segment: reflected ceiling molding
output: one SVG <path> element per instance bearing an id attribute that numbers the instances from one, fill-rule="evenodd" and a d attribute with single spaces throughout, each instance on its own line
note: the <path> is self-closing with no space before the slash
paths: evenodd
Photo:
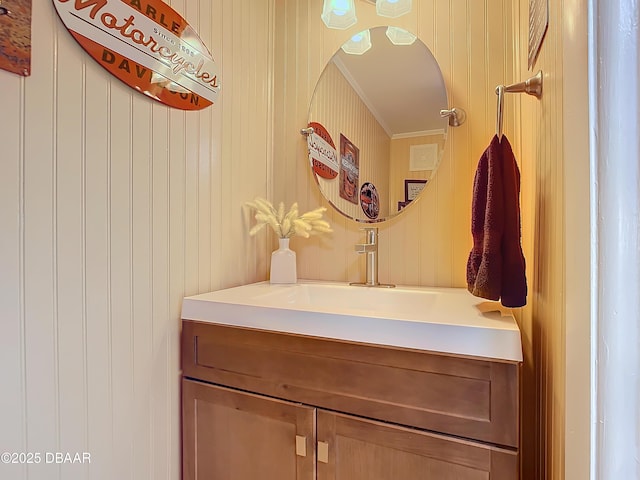
<path id="1" fill-rule="evenodd" d="M 435 135 L 443 135 L 446 140 L 447 131 L 444 129 L 430 129 L 432 130 L 427 130 L 411 132 L 407 132 L 398 134 L 394 134 L 389 137 L 393 140 L 401 139 L 414 138 Z"/>
<path id="2" fill-rule="evenodd" d="M 376 0 L 376 10 L 377 14 L 384 17 L 395 18 L 406 14 L 410 12 L 412 8 L 412 0 Z"/>
<path id="3" fill-rule="evenodd" d="M 392 138 L 393 132 L 381 113 L 375 107 L 375 103 L 370 100 L 362 88 L 357 80 L 356 80 L 340 58 L 334 55 L 331 61 L 332 61 L 356 93 L 389 137 Z"/>
<path id="4" fill-rule="evenodd" d="M 399 27 L 389 26 L 386 31 L 386 35 L 393 44 L 398 46 L 409 45 L 413 44 L 416 40 L 417 36 Z"/>
<path id="5" fill-rule="evenodd" d="M 354 25 L 357 21 L 355 9 L 354 0 L 324 0 L 323 11 L 321 17 L 322 20 L 327 27 L 335 29 L 346 29 Z"/>
<path id="6" fill-rule="evenodd" d="M 348 54 L 357 55 L 361 55 L 368 51 L 372 46 L 370 35 L 370 31 L 367 29 L 353 36 L 346 42 L 341 47 L 344 52 Z"/>

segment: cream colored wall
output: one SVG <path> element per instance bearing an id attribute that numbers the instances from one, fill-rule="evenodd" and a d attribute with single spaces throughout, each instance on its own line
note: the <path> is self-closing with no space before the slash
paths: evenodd
<path id="1" fill-rule="evenodd" d="M 520 323 L 530 360 L 524 374 L 524 412 L 535 412 L 535 416 L 525 417 L 525 429 L 537 432 L 535 439 L 523 438 L 527 452 L 525 478 L 558 480 L 589 477 L 590 435 L 590 319 L 589 140 L 587 4 L 586 0 L 550 0 L 549 27 L 535 68 L 544 70 L 544 94 L 541 102 L 522 97 L 520 105 L 522 122 L 518 135 L 519 154 L 523 160 L 523 175 L 536 181 L 523 184 L 523 242 L 529 263 L 534 265 L 529 277 L 532 304 L 521 312 Z M 528 37 L 528 2 L 522 1 L 515 19 L 519 29 L 520 77 L 527 78 L 526 57 Z"/>
<path id="2" fill-rule="evenodd" d="M 528 360 L 524 375 L 524 411 L 536 414 L 525 418 L 525 431 L 536 431 L 536 437 L 522 439 L 527 452 L 525 478 L 556 480 L 589 477 L 589 329 L 589 275 L 589 183 L 586 1 L 551 0 L 548 30 L 534 70 L 542 69 L 544 73 L 544 90 L 542 101 L 524 97 L 520 99 L 521 125 L 516 134 L 518 154 L 522 160 L 522 176 L 534 180 L 523 183 L 522 196 L 523 218 L 523 243 L 529 268 L 530 305 L 521 311 L 520 322 Z M 518 33 L 520 78 L 525 78 L 532 73 L 527 71 L 528 2 L 521 1 L 515 15 Z"/>
<path id="3" fill-rule="evenodd" d="M 372 182 L 376 187 L 381 201 L 379 217 L 383 218 L 388 215 L 388 201 L 383 201 L 389 198 L 389 164 L 390 138 L 371 112 L 334 63 L 329 63 L 322 75 L 322 82 L 319 83 L 314 95 L 315 100 L 310 109 L 310 118 L 322 124 L 332 137 L 339 157 L 340 157 L 340 134 L 342 134 L 359 149 L 359 176 L 358 187 L 365 182 Z M 358 203 L 354 204 L 339 195 L 340 175 L 334 179 L 317 178 L 318 182 L 326 196 L 342 211 L 352 218 L 367 219 L 359 203 L 359 194 L 357 194 Z"/>
<path id="4" fill-rule="evenodd" d="M 330 56 L 351 33 L 383 23 L 366 2 L 357 2 L 359 25 L 346 32 L 328 30 L 319 21 L 321 1 L 177 0 L 171 4 L 194 25 L 222 66 L 222 92 L 219 104 L 196 114 L 166 109 L 127 88 L 87 57 L 62 27 L 50 2 L 33 9 L 33 75 L 26 80 L 0 70 L 2 169 L 0 181 L 0 377 L 4 380 L 0 406 L 0 451 L 93 451 L 92 465 L 52 470 L 42 466 L 6 468 L 11 478 L 179 479 L 179 317 L 181 296 L 265 278 L 273 236 L 247 237 L 249 218 L 241 203 L 258 195 L 311 208 L 324 203 L 309 171 L 304 140 L 297 132 L 307 121 L 307 110 L 316 81 Z M 463 286 L 469 239 L 471 186 L 476 163 L 494 131 L 495 85 L 525 79 L 527 0 L 419 0 L 412 14 L 390 22 L 416 32 L 435 54 L 449 87 L 449 103 L 468 111 L 467 124 L 451 129 L 440 170 L 423 197 L 396 220 L 381 224 L 380 280 L 402 284 Z M 568 0 L 551 0 L 551 23 L 538 65 L 546 71 L 544 100 L 507 96 L 505 130 L 515 147 L 522 169 L 523 240 L 529 275 L 529 306 L 519 312 L 526 358 L 523 435 L 525 478 L 562 478 L 564 460 L 565 374 L 565 269 L 571 266 L 564 253 L 574 241 L 564 209 L 566 174 L 580 158 L 565 156 L 563 135 L 564 67 L 561 25 Z M 363 277 L 363 261 L 352 250 L 364 237 L 357 224 L 331 211 L 327 213 L 336 233 L 329 237 L 294 241 L 301 277 L 352 281 Z"/>
<path id="5" fill-rule="evenodd" d="M 395 219 L 380 225 L 380 281 L 402 284 L 450 286 L 464 286 L 466 262 L 471 245 L 470 226 L 471 189 L 476 162 L 494 134 L 495 114 L 495 85 L 513 80 L 513 34 L 511 18 L 512 1 L 508 0 L 469 0 L 454 2 L 439 0 L 416 1 L 410 14 L 388 22 L 375 14 L 375 7 L 364 2 L 356 1 L 358 24 L 346 31 L 328 30 L 320 20 L 322 2 L 315 0 L 276 2 L 276 84 L 283 87 L 276 90 L 274 144 L 274 195 L 289 202 L 299 201 L 302 207 L 329 206 L 319 194 L 306 162 L 305 140 L 296 132 L 307 123 L 308 107 L 316 83 L 327 61 L 345 40 L 360 30 L 388 23 L 403 27 L 417 34 L 432 51 L 438 61 L 449 89 L 449 105 L 464 108 L 469 115 L 466 125 L 451 129 L 440 168 L 421 198 Z M 306 240 L 297 238 L 291 243 L 298 255 L 299 277 L 345 281 L 362 280 L 365 261 L 354 253 L 353 245 L 363 240 L 361 226 L 330 209 L 327 216 L 335 231 L 331 237 Z M 506 129 L 514 128 L 514 116 L 506 118 Z M 508 98 L 505 109 L 513 111 L 513 99 Z"/>
<path id="6" fill-rule="evenodd" d="M 589 35 L 588 31 L 589 11 L 587 0 L 563 0 L 561 19 L 563 34 L 563 129 L 564 187 L 565 269 L 564 292 L 565 316 L 564 334 L 566 359 L 564 385 L 565 399 L 564 474 L 567 479 L 590 478 L 591 462 L 584 461 L 591 456 L 591 431 L 593 427 L 591 420 L 591 368 L 592 304 L 596 301 L 591 299 L 591 218 L 587 213 L 592 184 L 590 165 L 589 119 L 590 115 L 589 84 Z"/>
<path id="7" fill-rule="evenodd" d="M 274 2 L 261 0 L 175 0 L 170 3 L 196 28 L 222 68 L 222 91 L 219 104 L 197 113 L 169 109 L 133 91 L 109 74 L 84 53 L 59 21 L 51 2 L 34 1 L 32 47 L 32 76 L 24 79 L 0 70 L 0 229 L 0 452 L 90 452 L 91 465 L 0 465 L 0 477 L 15 479 L 176 480 L 180 478 L 179 322 L 182 296 L 266 278 L 267 238 L 250 239 L 242 202 L 270 192 L 272 116 L 271 112 Z"/>
<path id="8" fill-rule="evenodd" d="M 391 211 L 396 213 L 398 202 L 403 202 L 406 200 L 404 179 L 430 180 L 436 170 L 429 170 L 411 171 L 410 167 L 411 149 L 412 146 L 425 144 L 437 144 L 438 155 L 442 155 L 444 151 L 445 139 L 445 134 L 429 135 L 415 136 L 403 138 L 393 138 L 391 141 L 391 163 L 393 166 L 390 171 Z"/>
<path id="9" fill-rule="evenodd" d="M 514 149 L 521 162 L 522 186 L 521 195 L 523 246 L 528 268 L 529 303 L 519 313 L 518 318 L 521 330 L 525 356 L 525 366 L 523 370 L 523 431 L 533 433 L 522 437 L 523 449 L 523 480 L 536 480 L 540 478 L 558 479 L 563 460 L 564 430 L 561 426 L 564 412 L 564 402 L 558 388 L 563 376 L 563 361 L 560 350 L 563 339 L 562 285 L 563 281 L 562 164 L 561 85 L 558 81 L 558 69 L 563 69 L 558 50 L 545 48 L 562 40 L 554 21 L 547 32 L 544 45 L 535 67 L 544 71 L 543 96 L 541 100 L 522 95 L 517 99 L 517 107 L 523 123 L 514 131 Z M 521 78 L 526 78 L 532 74 L 527 68 L 528 5 L 520 1 L 520 12 L 515 17 L 520 29 L 518 56 L 521 60 L 519 65 Z"/>
<path id="10" fill-rule="evenodd" d="M 465 285 L 465 265 L 471 242 L 469 230 L 472 181 L 477 161 L 495 131 L 495 85 L 522 81 L 533 73 L 527 71 L 528 3 L 496 0 L 450 2 L 443 0 L 415 1 L 413 13 L 390 22 L 414 32 L 427 44 L 440 64 L 449 92 L 449 105 L 464 108 L 468 114 L 467 124 L 450 130 L 441 166 L 420 200 L 398 218 L 380 225 L 380 281 L 393 283 L 460 287 Z M 563 27 L 567 32 L 562 0 L 551 0 L 550 24 L 537 66 L 545 71 L 544 97 L 541 101 L 525 95 L 506 95 L 504 132 L 511 139 L 522 172 L 522 234 L 529 288 L 528 305 L 516 313 L 522 329 L 525 366 L 523 373 L 523 479 L 564 478 L 565 460 L 565 343 L 566 235 L 577 241 L 573 233 L 566 234 L 563 112 L 563 55 L 572 56 L 577 52 L 563 52 Z M 325 202 L 315 189 L 304 159 L 304 142 L 294 134 L 307 120 L 306 108 L 316 81 L 326 61 L 345 39 L 360 30 L 383 23 L 364 2 L 356 2 L 359 24 L 345 32 L 329 30 L 319 21 L 321 1 L 284 2 L 277 5 L 276 79 L 286 87 L 276 95 L 274 172 L 286 172 L 285 178 L 274 178 L 274 192 L 289 201 L 298 200 L 309 208 Z M 330 238 L 293 242 L 298 253 L 299 275 L 303 278 L 355 281 L 363 277 L 363 260 L 353 252 L 353 245 L 363 239 L 358 225 L 329 210 L 328 215 L 336 233 Z M 586 208 L 575 215 L 589 215 Z"/>

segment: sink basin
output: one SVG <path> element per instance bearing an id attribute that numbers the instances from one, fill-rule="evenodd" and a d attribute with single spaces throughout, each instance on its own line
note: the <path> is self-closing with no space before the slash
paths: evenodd
<path id="1" fill-rule="evenodd" d="M 423 314 L 434 307 L 437 298 L 440 294 L 436 290 L 396 288 L 398 289 L 357 287 L 341 284 L 301 283 L 296 285 L 270 286 L 265 293 L 256 295 L 253 300 L 262 304 L 276 307 L 322 311 L 329 313 L 346 313 L 364 316 L 402 318 L 409 319 L 417 313 Z M 264 288 L 265 284 L 261 284 L 260 288 Z"/>
<path id="2" fill-rule="evenodd" d="M 510 311 L 504 309 L 497 304 L 473 296 L 465 289 L 452 288 L 398 287 L 391 289 L 352 286 L 337 282 L 302 281 L 292 285 L 277 285 L 263 282 L 187 297 L 183 300 L 182 319 L 255 328 L 367 343 L 510 361 L 522 361 L 522 349 L 519 329 Z M 488 311 L 497 306 L 500 311 Z"/>

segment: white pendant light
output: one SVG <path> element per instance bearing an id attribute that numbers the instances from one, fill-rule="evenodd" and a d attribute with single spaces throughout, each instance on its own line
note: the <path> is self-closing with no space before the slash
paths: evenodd
<path id="1" fill-rule="evenodd" d="M 370 30 L 365 30 L 360 32 L 352 37 L 346 42 L 345 42 L 341 48 L 346 53 L 354 55 L 362 55 L 372 47 L 370 36 Z"/>
<path id="2" fill-rule="evenodd" d="M 393 18 L 401 16 L 410 12 L 412 7 L 412 0 L 376 0 L 376 10 L 377 14 L 381 16 Z"/>
<path id="3" fill-rule="evenodd" d="M 389 26 L 386 31 L 386 35 L 393 44 L 401 46 L 404 45 L 410 45 L 414 43 L 417 37 L 413 34 L 404 29 L 397 27 Z"/>
<path id="4" fill-rule="evenodd" d="M 324 0 L 323 11 L 321 17 L 327 27 L 337 29 L 345 29 L 350 27 L 356 23 L 357 21 L 355 10 L 354 0 Z"/>

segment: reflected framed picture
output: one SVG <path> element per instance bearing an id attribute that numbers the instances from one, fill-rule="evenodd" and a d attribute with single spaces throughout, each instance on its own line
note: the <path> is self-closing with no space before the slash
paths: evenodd
<path id="1" fill-rule="evenodd" d="M 404 209 L 410 202 L 411 201 L 398 201 L 398 212 Z"/>
<path id="2" fill-rule="evenodd" d="M 341 132 L 340 137 L 340 155 L 341 159 L 340 163 L 339 182 L 339 195 L 343 198 L 354 204 L 358 204 L 359 166 L 359 149 L 348 139 Z"/>
<path id="3" fill-rule="evenodd" d="M 405 179 L 404 183 L 405 195 L 405 202 L 409 202 L 415 199 L 423 189 L 428 181 L 424 179 Z"/>

